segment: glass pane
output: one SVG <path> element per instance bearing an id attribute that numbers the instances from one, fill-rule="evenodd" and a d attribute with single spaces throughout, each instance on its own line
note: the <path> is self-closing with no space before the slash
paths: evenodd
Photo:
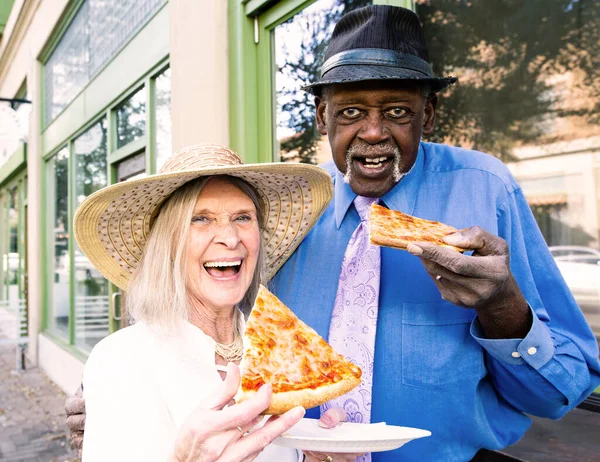
<path id="1" fill-rule="evenodd" d="M 171 94 L 171 70 L 167 69 L 155 79 L 156 103 L 156 171 L 159 171 L 166 160 L 172 153 L 171 136 L 171 114 L 170 110 Z"/>
<path id="2" fill-rule="evenodd" d="M 86 0 L 81 6 L 45 66 L 45 120 L 48 125 L 75 97 L 84 87 L 89 80 L 88 64 L 87 35 L 87 20 L 90 6 Z"/>
<path id="3" fill-rule="evenodd" d="M 274 29 L 276 72 L 275 76 L 276 106 L 276 135 L 280 148 L 279 156 L 282 161 L 297 161 L 316 164 L 331 160 L 331 153 L 327 139 L 318 133 L 315 122 L 315 110 L 312 96 L 302 90 L 301 87 L 316 80 L 319 75 L 326 45 L 330 38 L 336 23 L 345 12 L 371 4 L 372 0 L 319 0 Z"/>
<path id="4" fill-rule="evenodd" d="M 53 276 L 51 282 L 51 300 L 48 318 L 49 327 L 57 331 L 62 336 L 68 339 L 69 304 L 69 282 L 70 276 L 69 253 L 68 249 L 69 245 L 68 189 L 68 164 L 69 152 L 65 146 L 49 163 L 49 182 L 51 186 L 49 190 L 53 195 L 50 199 L 50 211 L 49 216 L 53 224 L 52 245 L 51 250 L 52 254 Z"/>
<path id="5" fill-rule="evenodd" d="M 146 167 L 146 155 L 145 150 L 119 162 L 116 166 L 116 176 L 117 182 L 145 177 Z"/>
<path id="6" fill-rule="evenodd" d="M 7 296 L 9 310 L 14 313 L 18 313 L 19 299 L 19 272 L 20 262 L 18 250 L 19 210 L 17 188 L 15 187 L 8 191 L 8 243 L 7 268 Z"/>
<path id="7" fill-rule="evenodd" d="M 13 106 L 16 112 L 17 118 L 19 122 L 20 132 L 22 141 L 27 142 L 28 138 L 29 130 L 29 119 L 32 108 L 32 104 L 24 103 L 15 103 Z M 29 95 L 25 95 L 21 98 L 29 100 Z"/>
<path id="8" fill-rule="evenodd" d="M 81 6 L 45 65 L 46 112 L 45 117 L 46 123 L 51 122 L 75 97 L 87 84 L 123 47 L 150 19 L 167 0 L 84 0 Z"/>
<path id="9" fill-rule="evenodd" d="M 139 138 L 145 134 L 146 100 L 146 94 L 143 87 L 128 99 L 123 102 L 116 110 L 117 122 L 117 148 L 124 146 L 130 142 Z"/>
<path id="10" fill-rule="evenodd" d="M 0 190 L 0 254 L 2 258 L 2 261 L 0 265 L 0 307 L 4 307 L 7 305 L 8 293 L 8 281 L 7 277 L 8 267 L 8 240 L 7 235 L 8 231 L 6 226 L 8 213 L 7 200 L 7 194 L 6 190 Z"/>
<path id="11" fill-rule="evenodd" d="M 597 165 L 600 146 L 600 67 L 589 58 L 600 53 L 600 2 L 545 0 L 542 8 L 540 2 L 454 2 L 435 0 L 417 1 L 417 12 L 423 24 L 435 72 L 459 76 L 459 84 L 442 93 L 436 119 L 436 132 L 429 140 L 457 144 L 490 153 L 506 162 L 522 186 L 548 245 L 554 253 L 561 272 L 596 333 L 600 338 L 600 268 L 596 258 L 600 253 L 600 209 L 596 193 L 600 185 L 593 165 Z M 565 246 L 573 246 L 568 255 L 558 254 Z M 532 34 L 531 24 L 537 24 Z"/>
<path id="12" fill-rule="evenodd" d="M 86 350 L 91 348 L 109 333 L 108 302 L 108 283 L 75 244 L 74 255 L 75 314 L 75 344 Z M 78 205 L 91 194 L 107 185 L 107 135 L 106 120 L 102 119 L 74 141 L 75 169 L 76 184 L 75 191 Z"/>
<path id="13" fill-rule="evenodd" d="M 459 76 L 459 83 L 441 93 L 437 108 L 435 134 L 426 140 L 460 145 L 486 152 L 504 161 L 521 185 L 542 232 L 566 281 L 596 336 L 600 338 L 600 191 L 600 135 L 600 67 L 595 59 L 600 51 L 600 1 L 539 0 L 518 3 L 511 0 L 477 1 L 416 0 L 416 10 L 423 25 L 435 74 Z M 584 411 L 574 411 L 559 422 L 536 421 L 526 437 L 509 451 L 528 460 L 595 460 L 598 456 L 584 449 L 593 447 L 580 431 L 585 427 Z"/>

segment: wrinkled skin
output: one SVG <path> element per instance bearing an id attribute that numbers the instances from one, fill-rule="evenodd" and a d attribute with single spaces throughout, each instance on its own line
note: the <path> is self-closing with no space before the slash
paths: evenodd
<path id="1" fill-rule="evenodd" d="M 238 367 L 230 362 L 227 375 L 222 387 L 202 405 L 195 409 L 183 424 L 176 438 L 174 451 L 168 462 L 249 462 L 255 459 L 258 454 L 277 437 L 289 429 L 303 417 L 305 412 L 302 407 L 297 407 L 275 418 L 269 418 L 265 425 L 254 431 L 249 431 L 263 419 L 260 413 L 270 405 L 272 391 L 269 385 L 263 386 L 252 399 L 228 407 L 239 386 L 240 376 Z M 237 427 L 249 433 L 242 434 Z"/>
<path id="2" fill-rule="evenodd" d="M 416 243 L 409 246 L 408 251 L 414 255 L 419 256 L 428 273 L 432 277 L 444 300 L 463 307 L 475 309 L 487 338 L 524 338 L 531 327 L 532 319 L 528 305 L 510 270 L 508 244 L 501 238 L 493 235 L 478 227 L 470 227 L 445 238 L 446 243 L 474 251 L 472 256 L 463 255 L 456 251 L 429 243 Z"/>
<path id="3" fill-rule="evenodd" d="M 396 183 L 392 173 L 392 162 L 380 171 L 366 170 L 355 160 L 357 156 L 376 158 L 380 156 L 393 156 L 392 151 L 397 150 L 400 156 L 400 172 L 407 173 L 413 165 L 417 156 L 421 135 L 431 133 L 434 126 L 437 97 L 433 96 L 425 98 L 423 90 L 420 86 L 414 84 L 401 87 L 397 84 L 376 82 L 359 82 L 333 85 L 327 88 L 323 98 L 316 98 L 317 128 L 322 135 L 328 135 L 334 162 L 339 171 L 346 175 L 350 171 L 350 187 L 359 195 L 370 197 L 379 197 L 391 189 Z M 347 155 L 349 148 L 358 152 L 348 163 Z"/>
<path id="4" fill-rule="evenodd" d="M 413 166 L 417 156 L 421 136 L 433 132 L 437 97 L 426 94 L 423 88 L 413 83 L 372 81 L 331 85 L 325 89 L 321 98 L 316 98 L 317 116 L 317 127 L 320 133 L 329 137 L 334 163 L 356 194 L 369 197 L 380 197 L 394 187 L 398 180 L 394 178 L 393 161 L 387 162 L 380 168 L 368 169 L 360 162 L 361 158 L 377 159 L 382 156 L 392 159 L 399 154 L 399 171 L 406 174 Z M 447 238 L 449 243 L 474 251 L 472 257 L 428 243 L 417 243 L 409 248 L 410 252 L 418 256 L 440 291 L 442 298 L 462 307 L 475 309 L 487 338 L 524 338 L 532 324 L 530 310 L 510 270 L 508 245 L 504 240 L 478 227 L 472 227 Z"/>

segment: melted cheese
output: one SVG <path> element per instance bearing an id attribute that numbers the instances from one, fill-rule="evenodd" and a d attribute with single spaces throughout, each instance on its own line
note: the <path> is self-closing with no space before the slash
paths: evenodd
<path id="1" fill-rule="evenodd" d="M 316 388 L 325 384 L 337 383 L 349 375 L 360 379 L 361 370 L 333 350 L 330 345 L 311 328 L 304 323 L 290 310 L 265 288 L 261 286 L 253 309 L 247 323 L 244 338 L 245 349 L 244 357 L 240 366 L 242 370 L 242 390 L 256 390 L 265 383 L 272 383 L 274 393 L 311 388 Z"/>
<path id="2" fill-rule="evenodd" d="M 443 241 L 443 237 L 454 233 L 458 231 L 456 228 L 439 222 L 422 219 L 383 207 L 376 204 L 372 204 L 370 212 L 370 228 L 369 230 L 370 242 L 377 245 L 384 245 L 402 249 L 406 249 L 409 243 L 418 241 L 431 242 L 438 245 L 451 248 L 461 251 L 463 250 L 447 244 Z"/>

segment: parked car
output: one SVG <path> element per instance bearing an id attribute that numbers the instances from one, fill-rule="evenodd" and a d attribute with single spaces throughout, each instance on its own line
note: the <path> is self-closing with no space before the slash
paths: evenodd
<path id="1" fill-rule="evenodd" d="M 600 338 L 600 251 L 594 248 L 579 246 L 552 246 L 550 250 L 564 279 L 585 316 L 596 336 Z"/>
<path id="2" fill-rule="evenodd" d="M 549 247 L 550 251 L 554 257 L 556 261 L 565 261 L 600 265 L 600 250 L 583 246 L 573 246 L 569 245 L 567 246 L 553 246 Z"/>

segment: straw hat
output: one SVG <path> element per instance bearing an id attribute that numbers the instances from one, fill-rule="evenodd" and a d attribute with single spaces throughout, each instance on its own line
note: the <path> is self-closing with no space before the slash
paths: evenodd
<path id="1" fill-rule="evenodd" d="M 158 174 L 109 186 L 98 191 L 86 198 L 78 208 L 74 218 L 74 232 L 78 245 L 94 266 L 108 279 L 122 289 L 126 289 L 132 274 L 141 258 L 153 221 L 161 205 L 175 190 L 191 180 L 204 176 L 219 175 L 231 175 L 245 180 L 257 190 L 264 205 L 265 219 L 263 234 L 265 250 L 267 279 L 271 278 L 293 252 L 324 211 L 331 199 L 333 190 L 331 176 L 319 167 L 303 164 L 276 163 L 254 164 L 245 164 L 237 154 L 226 147 L 214 144 L 207 144 L 188 147 L 172 155 Z"/>

